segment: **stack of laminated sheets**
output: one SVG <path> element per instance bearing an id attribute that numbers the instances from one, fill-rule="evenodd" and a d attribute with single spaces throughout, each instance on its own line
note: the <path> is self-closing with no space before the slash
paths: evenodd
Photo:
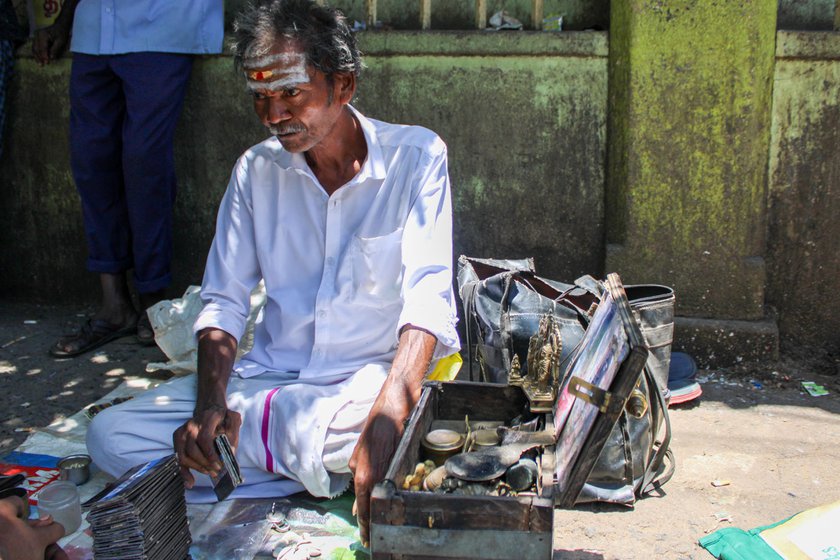
<path id="1" fill-rule="evenodd" d="M 188 558 L 191 539 L 188 524 L 183 482 L 175 455 L 168 455 L 132 469 L 85 504 L 90 510 L 87 518 L 93 532 L 93 552 L 96 560 L 119 559 L 127 560 L 152 558 L 164 560 Z"/>

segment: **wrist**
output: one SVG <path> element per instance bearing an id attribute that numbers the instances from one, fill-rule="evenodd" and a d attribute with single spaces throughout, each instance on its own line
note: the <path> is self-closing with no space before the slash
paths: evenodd
<path id="1" fill-rule="evenodd" d="M 228 411 L 226 404 L 222 404 L 217 402 L 210 402 L 198 403 L 197 401 L 193 414 L 196 417 L 202 414 L 208 412 L 216 412 L 224 414 Z"/>
<path id="2" fill-rule="evenodd" d="M 402 412 L 408 415 L 419 400 L 422 390 L 422 384 L 414 382 L 401 376 L 389 377 L 386 381 L 381 392 L 380 397 L 393 408 Z"/>
<path id="3" fill-rule="evenodd" d="M 72 27 L 77 3 L 78 5 L 78 0 L 65 0 L 53 25 L 59 26 L 64 29 L 69 31 Z"/>
<path id="4" fill-rule="evenodd" d="M 72 30 L 73 20 L 72 15 L 66 15 L 62 11 L 52 24 L 51 29 L 56 32 L 69 35 Z"/>

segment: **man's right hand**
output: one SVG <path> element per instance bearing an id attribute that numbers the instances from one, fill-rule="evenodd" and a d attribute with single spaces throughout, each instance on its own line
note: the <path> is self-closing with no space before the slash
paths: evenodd
<path id="1" fill-rule="evenodd" d="M 197 387 L 196 404 L 192 417 L 173 433 L 173 444 L 181 469 L 181 473 L 187 488 L 192 488 L 195 481 L 190 469 L 212 476 L 216 475 L 222 467 L 213 442 L 214 438 L 222 433 L 226 433 L 234 453 L 238 445 L 238 438 L 242 421 L 240 414 L 227 408 L 226 401 L 226 390 L 237 350 L 237 341 L 233 336 L 220 329 L 214 328 L 205 328 L 198 333 Z"/>
<path id="2" fill-rule="evenodd" d="M 51 60 L 56 60 L 63 54 L 67 47 L 70 34 L 69 28 L 59 23 L 53 25 L 36 31 L 33 40 L 32 46 L 33 54 L 36 60 L 40 65 L 49 64 Z"/>
<path id="3" fill-rule="evenodd" d="M 195 482 L 191 469 L 210 476 L 216 476 L 222 467 L 220 459 L 216 452 L 213 440 L 217 436 L 223 433 L 229 438 L 234 453 L 238 444 L 238 438 L 242 420 L 239 413 L 216 404 L 196 409 L 192 418 L 175 431 L 173 435 L 173 444 L 181 469 L 181 473 L 187 488 L 192 488 Z"/>
<path id="4" fill-rule="evenodd" d="M 41 66 L 61 57 L 68 45 L 72 29 L 75 12 L 79 0 L 63 0 L 61 9 L 54 23 L 50 26 L 36 31 L 33 38 L 32 48 L 35 59 Z"/>

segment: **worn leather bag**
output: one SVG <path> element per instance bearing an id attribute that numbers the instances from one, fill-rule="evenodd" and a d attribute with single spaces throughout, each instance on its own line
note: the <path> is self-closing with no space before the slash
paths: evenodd
<path id="1" fill-rule="evenodd" d="M 591 317 L 593 304 L 597 302 L 603 289 L 599 282 L 588 276 L 580 278 L 571 285 L 536 276 L 532 259 L 509 260 L 472 258 L 461 255 L 458 262 L 459 291 L 464 308 L 466 338 L 470 379 L 476 380 L 476 369 L 481 381 L 507 384 L 513 355 L 517 355 L 524 371 L 530 337 L 537 332 L 540 319 L 545 313 L 552 313 L 561 325 L 561 368 L 566 368 L 574 350 L 580 342 Z M 637 388 L 647 406 L 643 414 L 636 416 L 624 411 L 613 429 L 578 498 L 577 503 L 599 501 L 632 505 L 636 499 L 664 484 L 673 474 L 673 457 L 669 449 L 670 433 L 667 405 L 667 379 L 673 333 L 674 295 L 672 288 L 656 285 L 624 286 L 632 310 L 640 327 L 649 355 Z"/>
<path id="2" fill-rule="evenodd" d="M 527 355 L 530 338 L 538 329 L 540 318 L 547 313 L 552 313 L 560 325 L 562 341 L 561 363 L 567 361 L 582 338 L 588 320 L 587 311 L 598 300 L 597 284 L 582 281 L 583 286 L 566 284 L 539 277 L 534 272 L 533 259 L 508 260 L 471 258 L 461 255 L 458 262 L 458 275 L 459 291 L 464 308 L 466 341 L 469 354 L 468 366 L 471 380 L 476 381 L 476 368 L 482 382 L 507 384 L 513 355 L 518 355 L 523 374 L 527 373 Z"/>
<path id="3" fill-rule="evenodd" d="M 649 353 L 638 387 L 649 407 L 641 417 L 636 417 L 625 410 L 619 418 L 577 499 L 578 503 L 598 501 L 630 505 L 637 499 L 659 488 L 672 477 L 675 465 L 673 454 L 670 448 L 671 429 L 667 405 L 668 394 L 667 383 L 673 332 L 675 296 L 673 290 L 665 285 L 625 285 L 625 292 Z"/>
<path id="4" fill-rule="evenodd" d="M 666 483 L 674 473 L 674 457 L 669 447 L 671 435 L 667 406 L 664 396 L 646 364 L 638 388 L 649 404 L 642 417 L 636 417 L 625 410 L 619 418 L 609 436 L 575 503 L 583 503 L 599 501 L 632 506 L 635 500 L 656 490 Z"/>

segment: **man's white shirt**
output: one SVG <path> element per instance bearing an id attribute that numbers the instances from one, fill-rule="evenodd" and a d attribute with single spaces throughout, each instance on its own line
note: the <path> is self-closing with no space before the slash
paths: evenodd
<path id="1" fill-rule="evenodd" d="M 252 288 L 263 278 L 268 299 L 255 329 L 253 350 L 239 361 L 234 370 L 244 378 L 268 371 L 299 372 L 299 379 L 343 377 L 369 364 L 388 364 L 393 360 L 400 328 L 408 324 L 425 329 L 437 337 L 435 359 L 459 350 L 452 280 L 451 196 L 445 143 L 426 128 L 390 124 L 368 119 L 351 107 L 361 126 L 369 150 L 359 174 L 328 197 L 302 155 L 286 152 L 276 138 L 267 139 L 240 156 L 218 213 L 216 234 L 208 258 L 201 294 L 205 305 L 194 326 L 195 333 L 210 326 L 222 329 L 239 340 L 244 332 Z"/>

